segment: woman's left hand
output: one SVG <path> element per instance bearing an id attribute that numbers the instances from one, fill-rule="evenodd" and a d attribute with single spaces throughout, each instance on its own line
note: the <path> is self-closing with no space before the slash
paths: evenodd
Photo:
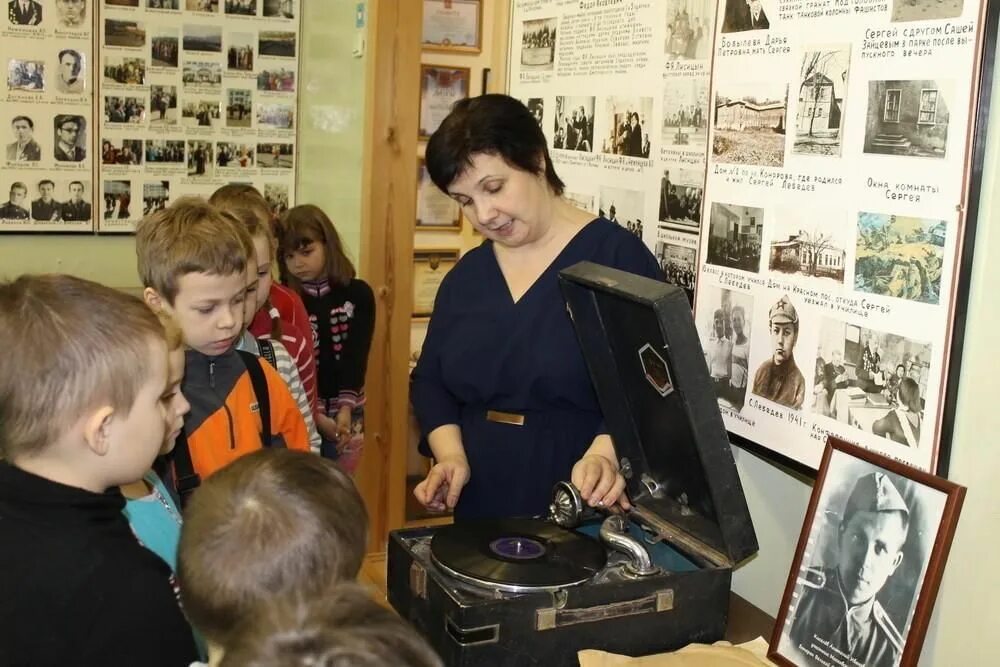
<path id="1" fill-rule="evenodd" d="M 612 461 L 602 454 L 586 453 L 573 467 L 571 474 L 571 482 L 580 491 L 582 499 L 591 507 L 602 507 L 609 508 L 618 501 L 624 510 L 631 507 L 626 496 L 623 492 L 625 487 L 625 480 Z"/>

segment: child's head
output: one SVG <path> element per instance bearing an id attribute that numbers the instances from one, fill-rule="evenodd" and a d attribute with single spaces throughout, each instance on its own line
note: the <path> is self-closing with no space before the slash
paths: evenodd
<path id="1" fill-rule="evenodd" d="M 309 453 L 269 447 L 246 455 L 209 477 L 194 494 L 186 510 L 178 556 L 178 567 L 182 600 L 190 621 L 210 642 L 226 647 L 240 620 L 249 618 L 257 607 L 280 596 L 316 597 L 324 595 L 334 583 L 356 578 L 365 551 L 367 516 L 364 504 L 352 481 L 331 461 Z"/>
<path id="2" fill-rule="evenodd" d="M 44 476 L 57 477 L 59 481 L 98 492 L 139 479 L 151 465 L 169 432 L 165 395 L 168 385 L 168 363 L 162 323 L 140 300 L 96 283 L 65 275 L 22 276 L 10 283 L 0 283 L 0 410 L 0 458 Z"/>
<path id="3" fill-rule="evenodd" d="M 319 207 L 307 204 L 293 207 L 284 213 L 279 224 L 279 255 L 282 278 L 293 288 L 298 289 L 302 281 L 326 279 L 335 284 L 346 285 L 356 274 L 354 266 L 346 255 L 340 238 L 331 220 Z"/>
<path id="4" fill-rule="evenodd" d="M 179 326 L 165 311 L 161 310 L 156 314 L 164 328 L 168 355 L 168 383 L 164 398 L 168 429 L 160 454 L 167 454 L 173 450 L 176 440 L 182 429 L 184 415 L 188 413 L 191 407 L 181 391 L 180 386 L 183 379 L 185 367 L 185 358 L 182 332 Z"/>
<path id="5" fill-rule="evenodd" d="M 230 349 L 244 327 L 244 305 L 250 259 L 254 253 L 252 240 L 244 227 L 200 198 L 184 197 L 170 206 L 143 219 L 137 227 L 136 244 L 139 274 L 145 288 L 144 298 L 153 311 L 165 310 L 181 327 L 186 345 L 206 355 L 216 356 Z"/>
<path id="6" fill-rule="evenodd" d="M 326 595 L 308 600 L 288 600 L 266 605 L 246 624 L 226 648 L 220 667 L 381 667 L 387 665 L 398 667 L 438 667 L 443 663 L 416 631 L 395 613 L 375 602 L 365 590 L 356 584 L 342 584 Z"/>

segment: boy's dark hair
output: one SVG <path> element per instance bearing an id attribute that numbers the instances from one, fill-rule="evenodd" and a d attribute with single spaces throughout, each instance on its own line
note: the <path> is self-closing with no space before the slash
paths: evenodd
<path id="1" fill-rule="evenodd" d="M 413 628 L 393 612 L 375 602 L 367 591 L 358 585 L 344 583 L 324 596 L 317 596 L 310 599 L 287 600 L 264 606 L 227 646 L 220 667 L 407 667 L 441 667 L 441 660 Z"/>
<path id="2" fill-rule="evenodd" d="M 498 94 L 488 94 L 458 101 L 427 143 L 425 159 L 429 175 L 438 188 L 445 193 L 456 178 L 472 165 L 472 158 L 479 153 L 500 156 L 510 166 L 535 175 L 543 174 L 554 195 L 562 195 L 565 185 L 556 173 L 548 151 L 546 139 L 534 116 L 520 101 L 510 96 Z"/>
<path id="3" fill-rule="evenodd" d="M 314 242 L 323 246 L 325 255 L 324 275 L 332 284 L 347 285 L 356 275 L 355 267 L 345 253 L 342 241 L 333 223 L 323 210 L 314 205 L 306 204 L 293 207 L 283 214 L 278 225 L 279 263 L 282 281 L 298 292 L 302 292 L 300 282 L 286 270 L 285 255 L 301 249 Z"/>
<path id="4" fill-rule="evenodd" d="M 241 621 L 254 616 L 259 606 L 266 605 L 283 596 L 322 596 L 335 583 L 356 579 L 364 555 L 367 531 L 367 510 L 353 482 L 333 462 L 310 453 L 277 448 L 265 448 L 242 457 L 208 478 L 194 494 L 186 509 L 178 553 L 178 571 L 183 605 L 191 623 L 211 641 L 225 647 Z"/>

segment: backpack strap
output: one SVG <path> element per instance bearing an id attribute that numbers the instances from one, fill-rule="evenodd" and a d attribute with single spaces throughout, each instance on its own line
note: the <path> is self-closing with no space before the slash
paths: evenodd
<path id="1" fill-rule="evenodd" d="M 270 365 L 277 371 L 277 361 L 273 343 L 273 341 L 266 339 L 257 339 L 257 343 L 262 357 L 267 360 Z"/>
<path id="2" fill-rule="evenodd" d="M 173 463 L 172 485 L 176 493 L 179 504 L 182 508 L 187 504 L 190 496 L 200 485 L 201 477 L 195 472 L 191 458 L 186 435 L 182 429 L 176 439 L 174 448 L 170 455 Z"/>
<path id="3" fill-rule="evenodd" d="M 272 446 L 272 433 L 270 417 L 270 402 L 267 381 L 259 357 L 243 350 L 237 350 L 249 373 L 252 387 L 257 401 L 262 426 L 261 437 L 262 447 L 268 447 Z"/>

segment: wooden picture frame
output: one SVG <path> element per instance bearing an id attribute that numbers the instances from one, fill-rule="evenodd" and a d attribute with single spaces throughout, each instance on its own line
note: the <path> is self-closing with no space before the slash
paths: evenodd
<path id="1" fill-rule="evenodd" d="M 462 219 L 461 206 L 453 199 L 440 191 L 430 179 L 424 158 L 417 157 L 417 196 L 415 224 L 418 231 L 437 231 L 460 232 L 462 227 Z"/>
<path id="2" fill-rule="evenodd" d="M 470 97 L 471 68 L 431 64 L 421 64 L 420 77 L 420 97 L 418 139 L 426 141 L 432 135 L 457 101 Z"/>
<path id="3" fill-rule="evenodd" d="M 412 315 L 413 319 L 427 318 L 431 316 L 438 289 L 444 277 L 458 261 L 460 253 L 458 249 L 415 249 L 413 255 L 413 272 Z"/>
<path id="4" fill-rule="evenodd" d="M 848 664 L 872 667 L 879 665 L 916 665 L 958 520 L 966 489 L 952 482 L 831 436 L 826 446 L 771 639 L 768 657 L 778 664 L 793 667 Z M 840 634 L 850 621 L 850 634 Z M 851 645 L 843 643 L 853 634 Z"/>
<path id="5" fill-rule="evenodd" d="M 481 53 L 483 37 L 483 0 L 423 0 L 423 20 L 422 43 L 423 50 L 433 52 L 452 52 L 476 54 Z"/>

